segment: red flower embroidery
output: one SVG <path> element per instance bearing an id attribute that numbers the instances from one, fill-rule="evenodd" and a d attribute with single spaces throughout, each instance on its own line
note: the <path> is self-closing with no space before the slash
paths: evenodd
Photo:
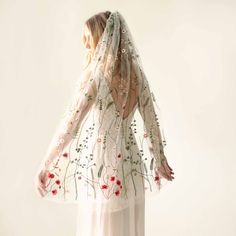
<path id="1" fill-rule="evenodd" d="M 54 178 L 54 174 L 49 172 L 48 175 L 49 178 Z"/>
<path id="2" fill-rule="evenodd" d="M 110 180 L 113 181 L 115 180 L 115 176 L 111 176 Z"/>
<path id="3" fill-rule="evenodd" d="M 118 180 L 116 181 L 117 185 L 120 185 L 122 183 L 120 182 L 122 181 Z"/>
<path id="4" fill-rule="evenodd" d="M 122 189 L 122 185 L 120 185 L 121 190 Z"/>
<path id="5" fill-rule="evenodd" d="M 102 189 L 107 189 L 108 187 L 108 186 L 104 184 L 104 185 L 101 186 Z"/>
<path id="6" fill-rule="evenodd" d="M 63 157 L 68 157 L 68 153 L 63 153 Z"/>
<path id="7" fill-rule="evenodd" d="M 144 133 L 144 138 L 147 138 L 148 136 L 148 134 L 146 133 Z"/>
<path id="8" fill-rule="evenodd" d="M 53 195 L 56 195 L 57 194 L 57 190 L 55 189 L 51 191 Z"/>
<path id="9" fill-rule="evenodd" d="M 159 181 L 160 180 L 160 176 L 158 175 L 155 176 L 155 181 Z"/>
<path id="10" fill-rule="evenodd" d="M 60 180 L 59 179 L 54 182 L 59 185 L 60 184 Z"/>
<path id="11" fill-rule="evenodd" d="M 120 190 L 116 190 L 115 193 L 116 196 L 120 195 Z"/>

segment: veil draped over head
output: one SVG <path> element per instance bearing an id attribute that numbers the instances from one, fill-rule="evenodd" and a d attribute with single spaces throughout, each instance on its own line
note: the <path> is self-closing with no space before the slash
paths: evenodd
<path id="1" fill-rule="evenodd" d="M 152 93 L 142 67 L 139 54 L 129 29 L 123 17 L 118 11 L 113 11 L 107 20 L 105 29 L 95 49 L 94 55 L 88 70 L 82 74 L 75 90 L 74 96 L 62 119 L 48 148 L 43 164 L 48 163 L 48 177 L 43 197 L 50 200 L 68 203 L 75 203 L 85 200 L 89 200 L 100 204 L 103 209 L 114 211 L 124 208 L 136 201 L 141 200 L 146 196 L 158 193 L 160 189 L 168 181 L 159 174 L 159 168 L 166 159 L 164 152 L 165 141 L 163 129 L 160 128 L 160 110 Z"/>

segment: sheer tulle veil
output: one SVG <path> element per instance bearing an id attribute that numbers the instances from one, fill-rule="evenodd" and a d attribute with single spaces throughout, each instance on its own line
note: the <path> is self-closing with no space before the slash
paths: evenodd
<path id="1" fill-rule="evenodd" d="M 131 201 L 142 199 L 148 195 L 155 195 L 168 181 L 160 175 L 159 170 L 166 158 L 164 151 L 166 143 L 160 109 L 154 94 L 151 90 L 143 68 L 139 53 L 129 28 L 122 14 L 118 10 L 109 14 L 104 31 L 97 44 L 89 68 L 89 72 L 81 76 L 76 85 L 74 93 L 49 146 L 42 165 L 49 163 L 49 176 L 44 196 L 47 199 L 63 202 L 76 202 L 86 199 L 101 203 L 111 211 L 121 209 L 129 205 Z M 48 156 L 53 156 L 52 161 L 48 163 Z"/>

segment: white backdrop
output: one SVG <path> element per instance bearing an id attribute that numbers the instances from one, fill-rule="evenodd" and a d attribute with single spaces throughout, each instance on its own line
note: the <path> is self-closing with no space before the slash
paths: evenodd
<path id="1" fill-rule="evenodd" d="M 236 191 L 235 187 L 236 173 L 235 143 L 236 139 L 235 83 L 236 69 L 235 65 L 236 41 L 236 2 L 224 0 L 194 0 L 113 1 L 37 0 L 6 1 L 0 0 L 0 103 L 1 107 L 0 126 L 0 182 L 1 186 L 0 203 L 0 236 L 48 236 L 52 235 L 63 236 L 75 235 L 77 210 L 76 205 L 62 205 L 41 200 L 34 190 L 33 178 L 47 148 L 77 79 L 82 71 L 82 60 L 85 52 L 80 40 L 83 25 L 86 19 L 96 13 L 105 10 L 118 10 L 126 19 L 138 47 L 145 72 L 156 95 L 161 110 L 167 144 L 166 155 L 175 173 L 175 179 L 166 186 L 158 197 L 146 202 L 146 236 L 224 236 L 236 236 Z"/>

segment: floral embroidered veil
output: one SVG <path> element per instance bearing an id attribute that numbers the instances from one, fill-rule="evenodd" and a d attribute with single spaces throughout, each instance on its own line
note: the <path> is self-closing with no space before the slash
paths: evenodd
<path id="1" fill-rule="evenodd" d="M 67 203 L 77 203 L 86 200 L 99 203 L 102 208 L 111 211 L 119 210 L 128 206 L 136 201 L 142 200 L 146 196 L 155 195 L 167 181 L 159 175 L 158 169 L 166 158 L 164 154 L 164 149 L 166 142 L 163 129 L 160 125 L 160 110 L 145 75 L 137 48 L 135 44 L 130 31 L 121 13 L 113 11 L 107 20 L 105 29 L 96 47 L 94 56 L 88 70 L 82 74 L 76 87 L 73 98 L 65 112 L 53 137 L 41 166 L 48 164 L 48 171 L 46 187 L 43 197 L 48 200 Z"/>

